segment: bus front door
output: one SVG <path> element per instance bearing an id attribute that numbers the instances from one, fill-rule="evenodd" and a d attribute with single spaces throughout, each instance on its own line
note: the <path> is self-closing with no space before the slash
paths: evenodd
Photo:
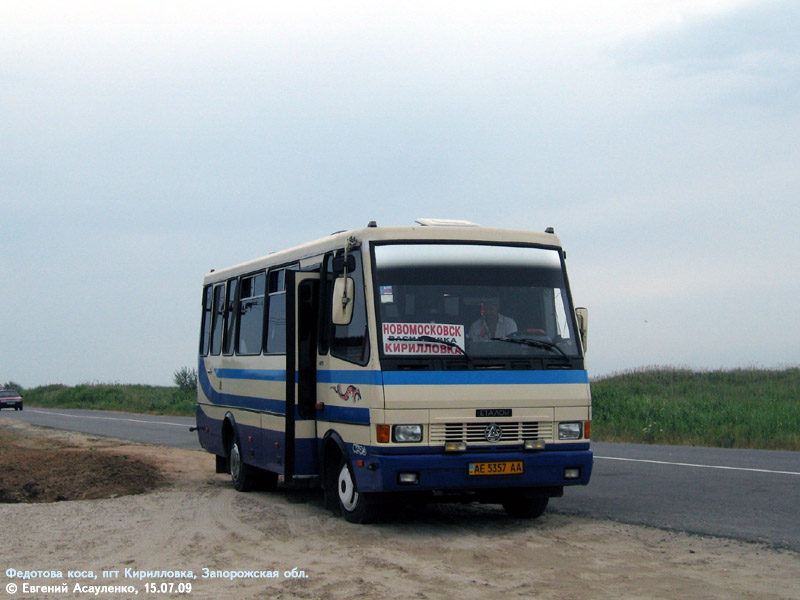
<path id="1" fill-rule="evenodd" d="M 304 479 L 318 478 L 316 432 L 317 338 L 319 311 L 318 302 L 319 274 L 287 270 L 286 275 L 287 304 L 286 308 L 287 332 L 286 359 L 287 363 L 286 394 L 285 468 L 284 475 L 285 483 L 299 483 Z"/>

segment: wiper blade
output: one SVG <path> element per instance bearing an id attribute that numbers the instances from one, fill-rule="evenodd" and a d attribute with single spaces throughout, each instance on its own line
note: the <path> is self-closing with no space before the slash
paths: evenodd
<path id="1" fill-rule="evenodd" d="M 401 341 L 422 342 L 442 344 L 443 345 L 454 348 L 460 351 L 470 364 L 472 364 L 472 360 L 460 345 L 450 340 L 437 338 L 432 336 L 424 335 L 423 336 L 413 337 L 398 337 L 394 336 L 388 337 L 388 341 Z"/>
<path id="2" fill-rule="evenodd" d="M 563 350 L 556 344 L 542 340 L 527 338 L 497 337 L 489 338 L 494 341 L 500 341 L 524 345 L 552 351 L 558 353 L 565 360 L 571 362 L 571 360 Z"/>

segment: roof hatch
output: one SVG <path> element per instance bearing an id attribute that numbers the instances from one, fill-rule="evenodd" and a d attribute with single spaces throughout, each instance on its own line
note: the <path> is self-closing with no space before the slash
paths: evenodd
<path id="1" fill-rule="evenodd" d="M 419 218 L 414 221 L 419 225 L 426 226 L 453 227 L 480 227 L 480 225 L 469 221 L 463 220 L 437 219 L 427 218 Z"/>

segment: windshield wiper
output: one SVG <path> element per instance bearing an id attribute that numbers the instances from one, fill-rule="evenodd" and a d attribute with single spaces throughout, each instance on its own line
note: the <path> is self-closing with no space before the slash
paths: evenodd
<path id="1" fill-rule="evenodd" d="M 500 341 L 524 345 L 552 351 L 560 354 L 563 359 L 571 363 L 571 359 L 567 355 L 557 344 L 550 342 L 528 338 L 496 337 L 490 339 L 494 341 Z"/>
<path id="2" fill-rule="evenodd" d="M 472 365 L 473 361 L 462 347 L 458 344 L 449 340 L 436 338 L 431 336 L 424 335 L 422 336 L 407 338 L 409 337 L 400 337 L 392 336 L 387 338 L 388 341 L 401 341 L 422 342 L 442 344 L 443 345 L 454 348 L 460 351 L 469 364 Z"/>

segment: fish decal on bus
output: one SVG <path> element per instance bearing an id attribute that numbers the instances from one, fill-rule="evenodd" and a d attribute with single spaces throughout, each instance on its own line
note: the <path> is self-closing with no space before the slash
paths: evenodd
<path id="1" fill-rule="evenodd" d="M 360 390 L 356 386 L 348 385 L 344 392 L 341 388 L 342 384 L 338 384 L 335 386 L 331 386 L 330 389 L 334 391 L 342 400 L 347 401 L 351 400 L 355 403 L 360 401 L 362 399 Z"/>

